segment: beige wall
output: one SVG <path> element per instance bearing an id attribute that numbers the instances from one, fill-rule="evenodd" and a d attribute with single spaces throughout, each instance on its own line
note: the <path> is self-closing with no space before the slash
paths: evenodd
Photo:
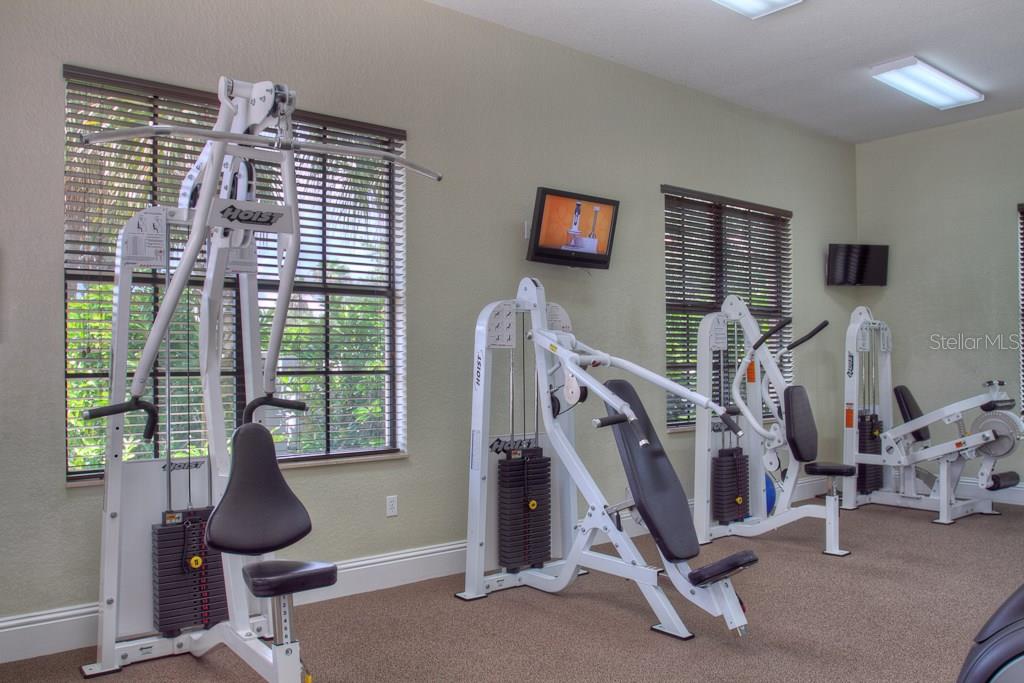
<path id="1" fill-rule="evenodd" d="M 1002 335 L 1007 346 L 1019 331 L 1017 205 L 1024 201 L 1024 172 L 1020 153 L 1024 132 L 1024 111 L 1018 111 L 859 145 L 857 149 L 857 173 L 859 241 L 891 244 L 888 287 L 865 289 L 860 302 L 870 305 L 876 317 L 888 322 L 894 335 L 893 381 L 909 385 L 925 411 L 980 392 L 983 379 L 1003 378 L 1008 395 L 1019 400 L 1020 355 L 1016 349 L 934 350 L 932 335 L 980 337 Z M 1024 458 L 1017 452 L 999 469 L 1015 469 L 1024 465 Z M 954 434 L 948 429 L 939 434 Z"/>
<path id="2" fill-rule="evenodd" d="M 3 218 L 0 222 L 0 356 L 6 407 L 0 412 L 0 577 L 0 616 L 96 600 L 101 489 L 65 489 L 62 366 L 63 88 L 60 65 L 69 63 L 210 90 L 220 74 L 285 82 L 297 90 L 301 108 L 408 129 L 410 157 L 444 171 L 446 180 L 437 186 L 415 175 L 409 180 L 409 459 L 293 470 L 287 476 L 312 512 L 316 531 L 294 552 L 332 561 L 464 538 L 472 328 L 476 313 L 488 301 L 512 296 L 521 275 L 542 277 L 551 298 L 567 306 L 583 338 L 655 368 L 663 368 L 662 182 L 691 187 L 793 210 L 795 307 L 798 327 L 808 327 L 823 317 L 842 322 L 854 300 L 822 288 L 822 252 L 829 241 L 849 241 L 855 233 L 854 148 L 637 72 L 420 2 L 401 0 L 318 0 L 300 3 L 252 1 L 6 1 L 0 4 L 0 83 L 5 163 L 0 166 Z M 621 199 L 619 230 L 612 270 L 592 273 L 527 263 L 521 233 L 539 184 Z M 801 354 L 799 372 L 822 407 L 819 420 L 829 453 L 835 449 L 839 415 L 842 324 Z M 612 498 L 625 483 L 610 440 L 586 433 L 586 458 Z M 670 441 L 677 464 L 690 472 L 692 440 L 684 435 Z M 399 494 L 401 516 L 384 519 L 384 496 Z M 657 392 L 647 392 L 654 415 L 664 411 Z"/>

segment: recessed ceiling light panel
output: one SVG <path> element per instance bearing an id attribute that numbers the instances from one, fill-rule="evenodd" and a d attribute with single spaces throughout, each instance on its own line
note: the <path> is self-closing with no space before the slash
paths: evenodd
<path id="1" fill-rule="evenodd" d="M 872 68 L 872 77 L 906 94 L 941 110 L 945 110 L 980 102 L 985 99 L 985 95 L 915 57 L 909 57 Z"/>
<path id="2" fill-rule="evenodd" d="M 746 16 L 752 19 L 757 19 L 789 7 L 799 4 L 803 0 L 712 0 L 718 4 L 728 8 Z"/>

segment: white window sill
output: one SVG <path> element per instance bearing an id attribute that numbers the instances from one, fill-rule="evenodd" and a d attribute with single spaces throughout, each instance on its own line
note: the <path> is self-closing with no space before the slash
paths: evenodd
<path id="1" fill-rule="evenodd" d="M 375 454 L 304 461 L 284 462 L 279 463 L 281 470 L 286 470 L 333 466 L 382 461 L 399 460 L 409 459 L 409 454 L 405 452 L 397 452 L 395 453 Z M 65 488 L 83 488 L 104 486 L 104 477 L 94 477 L 85 479 L 71 480 L 65 482 Z"/>

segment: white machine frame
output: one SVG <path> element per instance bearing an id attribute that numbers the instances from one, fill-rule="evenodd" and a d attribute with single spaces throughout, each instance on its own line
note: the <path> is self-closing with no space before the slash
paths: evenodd
<path id="1" fill-rule="evenodd" d="M 986 381 L 984 392 L 925 413 L 920 417 L 897 426 L 893 426 L 892 337 L 888 324 L 874 318 L 869 308 L 861 305 L 852 312 L 846 336 L 844 387 L 844 462 L 848 464 L 883 465 L 883 487 L 869 493 L 859 493 L 856 476 L 843 480 L 843 507 L 850 510 L 871 503 L 938 512 L 935 523 L 952 524 L 956 519 L 973 514 L 998 514 L 984 491 L 993 485 L 995 462 L 1009 453 L 999 456 L 986 455 L 978 449 L 1003 438 L 1018 440 L 1024 436 L 1024 423 L 1016 413 L 1005 410 L 992 411 L 1016 432 L 1008 437 L 990 428 L 977 430 L 973 426 L 984 424 L 977 420 L 969 430 L 964 423 L 964 414 L 993 401 L 1010 401 L 999 380 Z M 882 423 L 880 454 L 860 453 L 858 419 L 864 410 L 878 415 Z M 937 423 L 957 425 L 959 434 L 956 438 L 933 445 L 930 441 L 915 441 L 911 436 L 914 431 Z M 957 497 L 956 490 L 966 464 L 977 458 L 982 458 L 977 477 L 979 496 Z M 924 463 L 935 463 L 940 471 L 931 486 L 920 478 L 917 466 Z M 861 386 L 866 383 L 873 385 L 866 401 Z"/>
<path id="2" fill-rule="evenodd" d="M 161 512 L 190 500 L 193 504 L 215 505 L 227 485 L 230 463 L 220 378 L 223 331 L 223 286 L 226 275 L 236 275 L 247 403 L 274 398 L 277 366 L 299 254 L 300 237 L 294 159 L 296 152 L 381 158 L 439 180 L 441 176 L 395 155 L 367 148 L 302 142 L 293 138 L 291 120 L 296 95 L 285 86 L 267 82 L 249 83 L 222 77 L 218 84 L 219 114 L 212 130 L 175 126 L 148 126 L 96 132 L 82 137 L 89 144 L 158 137 L 205 140 L 204 150 L 181 185 L 178 208 L 156 206 L 137 213 L 120 231 L 116 259 L 109 406 L 86 411 L 86 418 L 107 417 L 97 661 L 81 667 L 86 677 L 117 671 L 126 665 L 159 657 L 189 653 L 200 657 L 218 644 L 226 645 L 263 679 L 279 683 L 300 683 L 303 679 L 299 644 L 289 629 L 291 598 L 271 601 L 252 598 L 242 579 L 241 570 L 250 557 L 222 554 L 229 619 L 206 629 L 184 631 L 176 637 L 153 636 L 149 527 L 161 521 Z M 196 482 L 180 473 L 182 462 L 123 459 L 126 411 L 146 410 L 155 426 L 156 409 L 143 400 L 149 374 L 204 245 L 206 249 L 206 269 L 200 303 L 199 342 L 204 414 L 208 445 L 208 456 L 190 461 Z M 188 238 L 136 366 L 130 387 L 126 387 L 130 300 L 134 269 L 168 269 L 169 230 L 172 225 L 189 226 Z M 279 285 L 267 352 L 261 353 L 255 232 L 277 233 Z M 284 203 L 257 202 L 245 161 L 279 163 Z M 170 466 L 178 496 L 162 500 L 152 489 Z M 210 495 L 190 487 L 199 482 L 208 483 Z M 259 135 L 268 128 L 276 128 L 276 138 Z M 199 182 L 195 209 L 188 205 Z"/>
<path id="3" fill-rule="evenodd" d="M 684 640 L 693 637 L 658 582 L 662 570 L 681 596 L 713 615 L 723 617 L 729 628 L 745 633 L 747 620 L 730 578 L 702 587 L 689 583 L 687 562 L 671 562 L 662 557 L 662 569 L 647 563 L 630 537 L 617 526 L 613 515 L 631 506 L 631 501 L 611 506 L 575 448 L 573 415 L 563 412 L 555 419 L 551 399 L 555 378 L 563 384 L 567 407 L 577 403 L 582 386 L 631 422 L 637 419 L 630 406 L 585 370 L 592 367 L 619 368 L 705 409 L 724 415 L 724 410 L 711 400 L 631 362 L 590 347 L 574 336 L 568 314 L 557 304 L 547 302 L 541 282 L 525 277 L 519 285 L 517 298 L 490 303 L 482 310 L 476 322 L 470 456 L 468 530 L 465 588 L 457 595 L 466 600 L 482 598 L 492 592 L 524 585 L 547 592 L 559 592 L 568 586 L 587 568 L 632 580 L 640 589 L 660 622 L 652 628 Z M 533 344 L 541 415 L 548 443 L 553 451 L 554 481 L 559 506 L 557 535 L 562 541 L 562 558 L 536 568 L 488 573 L 487 560 L 488 522 L 488 477 L 494 468 L 494 456 L 488 447 L 490 437 L 492 358 L 494 351 L 515 349 L 519 313 L 530 314 L 527 342 Z M 608 536 L 618 556 L 590 549 L 600 531 Z M 576 503 L 580 495 L 586 503 L 585 515 L 579 516 Z"/>
<path id="4" fill-rule="evenodd" d="M 839 503 L 834 491 L 827 495 L 824 505 L 811 503 L 792 506 L 802 464 L 791 458 L 772 512 L 768 513 L 765 474 L 780 470 L 780 451 L 788 449 L 781 411 L 770 393 L 772 388 L 780 401 L 787 385 L 778 361 L 800 341 L 773 353 L 767 344 L 753 348 L 763 332 L 744 301 L 739 296 L 729 295 L 724 301 L 720 311 L 704 316 L 698 330 L 698 347 L 697 392 L 704 395 L 713 395 L 716 353 L 727 353 L 729 347 L 730 325 L 738 326 L 743 336 L 745 352 L 735 371 L 731 388 L 731 398 L 745 419 L 746 435 L 738 441 L 748 459 L 750 518 L 727 524 L 716 523 L 712 516 L 712 458 L 717 455 L 719 435 L 725 433 L 720 422 L 709 411 L 698 411 L 696 419 L 696 446 L 694 500 L 694 521 L 700 542 L 704 544 L 725 536 L 756 537 L 801 519 L 816 518 L 825 521 L 825 554 L 842 557 L 850 553 L 839 546 Z M 763 416 L 765 406 L 769 409 L 773 422 L 766 427 Z M 752 363 L 753 382 L 747 374 Z M 742 385 L 747 378 L 745 392 Z"/>

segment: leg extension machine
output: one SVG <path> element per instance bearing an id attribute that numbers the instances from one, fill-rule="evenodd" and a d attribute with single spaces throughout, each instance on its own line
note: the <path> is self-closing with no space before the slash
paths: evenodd
<path id="1" fill-rule="evenodd" d="M 844 463 L 861 467 L 862 475 L 843 481 L 843 507 L 849 509 L 872 503 L 938 512 L 935 523 L 948 524 L 969 514 L 994 514 L 990 492 L 1018 485 L 1020 476 L 1015 472 L 995 472 L 996 461 L 1011 454 L 1024 434 L 1024 421 L 1013 411 L 1014 401 L 1004 392 L 1002 380 L 986 381 L 982 393 L 924 414 L 908 386 L 891 386 L 891 332 L 884 322 L 874 319 L 868 307 L 858 307 L 852 314 L 846 337 L 844 429 Z M 959 498 L 955 492 L 967 463 L 977 458 L 981 463 L 977 476 L 977 493 Z M 932 444 L 931 425 L 955 425 L 957 437 L 940 443 Z M 938 471 L 932 484 L 925 481 L 928 476 L 919 466 L 932 463 Z M 904 424 L 894 426 L 891 399 L 895 398 Z M 980 411 L 968 429 L 964 414 L 972 410 Z"/>

